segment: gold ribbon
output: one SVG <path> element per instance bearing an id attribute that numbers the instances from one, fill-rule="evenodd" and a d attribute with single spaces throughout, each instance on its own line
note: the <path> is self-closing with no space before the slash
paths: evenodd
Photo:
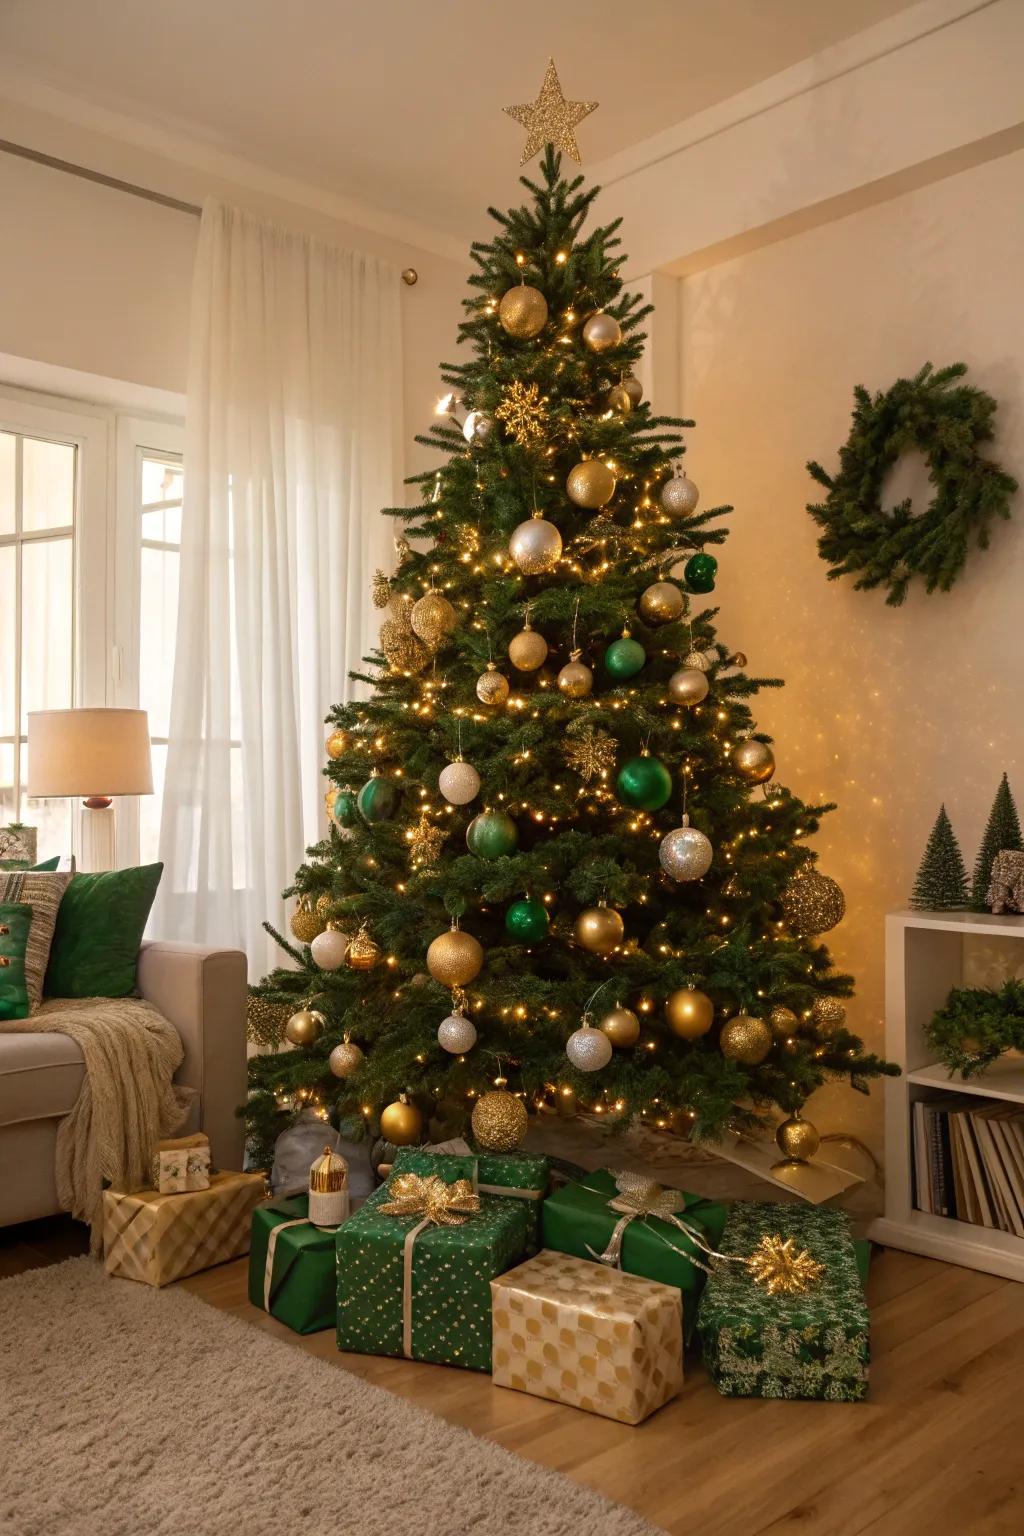
<path id="1" fill-rule="evenodd" d="M 648 1177 L 627 1170 L 614 1174 L 617 1192 L 616 1197 L 607 1202 L 609 1209 L 621 1214 L 603 1253 L 594 1256 L 601 1262 L 613 1267 L 621 1268 L 621 1251 L 625 1231 L 633 1220 L 654 1217 L 676 1226 L 682 1233 L 708 1252 L 707 1247 L 693 1227 L 679 1219 L 678 1213 L 686 1208 L 686 1197 L 681 1191 L 665 1187 Z"/>
<path id="2" fill-rule="evenodd" d="M 268 1239 L 267 1252 L 265 1264 L 263 1296 L 264 1300 L 264 1310 L 270 1311 L 273 1268 L 278 1238 L 283 1231 L 302 1225 L 310 1224 L 308 1218 L 297 1218 L 280 1223 L 271 1230 Z"/>
<path id="3" fill-rule="evenodd" d="M 436 1175 L 424 1176 L 412 1173 L 394 1175 L 388 1186 L 389 1199 L 378 1207 L 385 1214 L 399 1217 L 422 1216 L 420 1222 L 406 1233 L 403 1246 L 403 1354 L 412 1359 L 412 1281 L 414 1249 L 417 1239 L 426 1227 L 432 1224 L 449 1226 L 462 1225 L 468 1217 L 480 1210 L 479 1196 L 468 1179 L 463 1178 L 449 1184 Z"/>

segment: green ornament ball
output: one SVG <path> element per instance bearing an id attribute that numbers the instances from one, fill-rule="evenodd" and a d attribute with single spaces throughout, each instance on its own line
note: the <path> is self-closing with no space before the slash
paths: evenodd
<path id="1" fill-rule="evenodd" d="M 471 822 L 467 830 L 466 839 L 470 852 L 483 860 L 492 860 L 513 854 L 518 846 L 518 829 L 514 820 L 504 811 L 486 811 L 477 815 Z"/>
<path id="2" fill-rule="evenodd" d="M 372 776 L 360 790 L 357 799 L 358 811 L 366 822 L 371 823 L 389 820 L 397 810 L 400 798 L 400 792 L 394 780 L 381 776 Z"/>
<path id="3" fill-rule="evenodd" d="M 670 772 L 660 759 L 646 754 L 627 760 L 618 772 L 616 786 L 618 796 L 627 806 L 653 812 L 663 807 L 671 797 L 673 784 Z"/>
<path id="4" fill-rule="evenodd" d="M 714 556 L 704 553 L 697 553 L 688 560 L 684 568 L 684 576 L 690 591 L 703 594 L 714 590 L 718 564 Z"/>
<path id="5" fill-rule="evenodd" d="M 639 642 L 628 636 L 624 636 L 610 644 L 604 655 L 605 668 L 612 677 L 619 681 L 625 681 L 637 674 L 643 667 L 647 658 L 645 649 Z"/>
<path id="6" fill-rule="evenodd" d="M 358 816 L 357 796 L 351 790 L 339 790 L 334 797 L 332 815 L 337 824 L 345 828 L 349 828 L 356 824 Z"/>
<path id="7" fill-rule="evenodd" d="M 513 903 L 507 910 L 505 917 L 505 927 L 508 934 L 520 943 L 531 944 L 539 942 L 546 937 L 549 925 L 548 913 L 542 902 L 527 897 Z"/>

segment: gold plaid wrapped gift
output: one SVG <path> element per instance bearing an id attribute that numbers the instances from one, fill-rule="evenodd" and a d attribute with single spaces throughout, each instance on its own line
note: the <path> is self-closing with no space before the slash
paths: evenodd
<path id="1" fill-rule="evenodd" d="M 105 1191 L 103 1199 L 103 1242 L 106 1273 L 160 1286 L 249 1252 L 252 1211 L 265 1197 L 265 1181 L 263 1173 L 221 1173 L 210 1176 L 209 1188 L 192 1192 L 160 1195 L 157 1191 Z"/>
<path id="2" fill-rule="evenodd" d="M 680 1392 L 683 1380 L 682 1299 L 680 1289 L 560 1253 L 547 1250 L 491 1281 L 493 1317 L 493 1382 L 630 1424 L 637 1424 Z"/>

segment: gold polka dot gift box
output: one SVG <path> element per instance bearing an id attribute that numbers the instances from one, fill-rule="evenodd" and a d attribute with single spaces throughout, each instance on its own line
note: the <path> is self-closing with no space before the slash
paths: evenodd
<path id="1" fill-rule="evenodd" d="M 683 1381 L 682 1298 L 680 1289 L 554 1251 L 546 1250 L 491 1282 L 493 1314 L 493 1379 L 495 1384 L 582 1409 L 632 1426 L 639 1423 L 680 1393 Z"/>

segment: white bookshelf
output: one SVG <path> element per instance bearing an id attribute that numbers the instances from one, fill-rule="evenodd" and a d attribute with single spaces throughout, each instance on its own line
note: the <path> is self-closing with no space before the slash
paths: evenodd
<path id="1" fill-rule="evenodd" d="M 965 1081 L 934 1060 L 925 1042 L 924 1027 L 955 986 L 975 984 L 966 973 L 978 952 L 1003 950 L 1005 939 L 1024 941 L 1024 917 L 982 914 L 898 912 L 886 918 L 886 1056 L 900 1065 L 904 1075 L 885 1084 L 886 1177 L 885 1216 L 873 1222 L 868 1235 L 878 1243 L 1024 1281 L 1024 1240 L 1008 1233 L 914 1210 L 911 1107 L 917 1099 L 952 1091 L 1024 1104 L 1024 1061 L 1002 1057 L 984 1073 Z"/>

